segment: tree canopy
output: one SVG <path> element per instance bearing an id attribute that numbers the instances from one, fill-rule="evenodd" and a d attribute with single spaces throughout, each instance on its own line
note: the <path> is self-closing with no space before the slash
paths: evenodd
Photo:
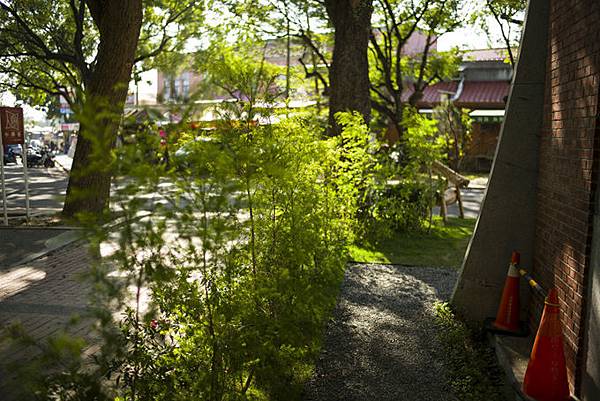
<path id="1" fill-rule="evenodd" d="M 480 27 L 484 30 L 490 39 L 493 40 L 491 27 L 488 21 L 489 18 L 493 19 L 494 23 L 499 29 L 502 43 L 506 50 L 507 54 L 507 60 L 514 69 L 516 62 L 516 55 L 513 51 L 518 47 L 524 21 L 524 15 L 527 5 L 527 0 L 486 0 L 472 15 L 473 21 L 479 22 Z"/>
<path id="2" fill-rule="evenodd" d="M 4 77 L 0 82 L 0 88 L 14 92 L 17 96 L 33 104 L 46 104 L 59 95 L 72 105 L 82 102 L 98 63 L 98 54 L 103 37 L 101 29 L 103 23 L 107 26 L 105 30 L 115 28 L 115 20 L 110 20 L 111 3 L 94 0 L 65 0 L 53 1 L 31 0 L 0 1 L 0 73 Z M 141 2 L 136 6 L 143 15 L 134 61 L 139 66 L 160 61 L 159 56 L 184 50 L 187 38 L 198 35 L 202 13 L 201 1 L 152 0 Z M 120 2 L 114 2 L 115 11 L 119 11 Z M 118 62 L 118 54 L 114 54 L 113 61 Z"/>
<path id="3" fill-rule="evenodd" d="M 426 88 L 432 84 L 455 76 L 460 58 L 456 51 L 438 52 L 436 44 L 440 36 L 455 29 L 461 22 L 461 2 L 457 0 L 427 0 L 417 1 L 389 0 L 377 0 L 378 5 L 374 25 L 370 39 L 371 46 L 372 78 L 371 92 L 373 96 L 373 108 L 387 118 L 398 132 L 402 132 L 403 108 L 407 104 L 415 108 L 421 99 Z M 410 38 L 415 45 L 408 47 Z"/>
<path id="4" fill-rule="evenodd" d="M 208 73 L 219 65 L 214 58 L 245 43 L 261 43 L 254 52 L 258 66 L 267 53 L 269 42 L 276 51 L 284 50 L 286 69 L 278 74 L 277 86 L 285 76 L 285 89 L 278 92 L 288 99 L 303 83 L 301 77 L 308 79 L 319 105 L 328 103 L 330 131 L 339 135 L 335 114 L 341 111 L 358 111 L 367 123 L 374 115 L 374 123 L 392 128 L 402 135 L 405 108 L 418 106 L 427 87 L 439 81 L 457 78 L 460 55 L 456 50 L 444 52 L 436 51 L 439 38 L 467 21 L 466 0 L 349 0 L 345 1 L 305 0 L 127 0 L 55 0 L 0 0 L 0 89 L 10 90 L 27 103 L 47 106 L 63 98 L 76 113 L 81 113 L 83 145 L 79 143 L 65 208 L 71 215 L 80 210 L 99 211 L 106 205 L 110 177 L 94 178 L 103 185 L 95 191 L 103 193 L 91 204 L 73 204 L 75 189 L 90 186 L 94 171 L 84 168 L 90 164 L 91 146 L 86 138 L 92 129 L 103 131 L 91 136 L 102 137 L 106 147 L 114 142 L 119 121 L 86 119 L 83 115 L 90 105 L 120 117 L 131 78 L 136 80 L 144 70 L 157 67 L 166 72 L 201 66 Z M 487 0 L 472 15 L 473 20 L 490 15 L 500 24 L 510 60 L 514 64 L 513 47 L 525 0 Z M 77 175 L 87 178 L 79 183 Z M 479 22 L 488 30 L 487 22 Z"/>

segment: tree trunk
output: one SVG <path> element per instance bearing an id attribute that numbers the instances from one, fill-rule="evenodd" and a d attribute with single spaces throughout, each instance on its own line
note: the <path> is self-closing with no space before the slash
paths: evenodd
<path id="1" fill-rule="evenodd" d="M 340 129 L 335 122 L 334 114 L 341 111 L 359 111 L 367 123 L 370 118 L 370 87 L 368 63 L 368 49 L 370 30 L 370 20 L 373 9 L 372 0 L 326 0 L 325 2 L 328 16 L 335 30 L 333 57 L 330 72 L 330 87 L 329 118 L 332 134 L 339 134 Z"/>
<path id="2" fill-rule="evenodd" d="M 114 144 L 119 123 L 126 98 L 142 22 L 142 0 L 89 0 L 88 6 L 93 19 L 100 33 L 100 40 L 95 67 L 85 85 L 85 97 L 80 120 L 81 125 L 76 148 L 63 211 L 63 215 L 70 217 L 82 212 L 90 213 L 99 217 L 106 208 L 109 202 L 111 175 L 109 166 L 111 149 Z"/>

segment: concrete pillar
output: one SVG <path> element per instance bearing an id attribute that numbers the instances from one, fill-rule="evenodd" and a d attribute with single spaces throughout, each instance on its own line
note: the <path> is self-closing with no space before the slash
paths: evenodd
<path id="1" fill-rule="evenodd" d="M 600 341 L 598 341 L 598 335 L 600 332 L 600 191 L 596 190 L 594 205 L 592 244 L 591 251 L 590 262 L 588 266 L 588 279 L 587 292 L 584 299 L 586 303 L 587 316 L 586 316 L 583 351 L 578 352 L 583 355 L 583 367 L 581 375 L 582 388 L 581 395 L 581 401 L 598 401 L 600 398 Z M 600 184 L 600 173 L 597 172 L 595 178 L 596 185 Z M 600 115 L 600 101 L 597 105 L 597 115 Z M 596 126 L 596 133 L 600 132 L 600 126 L 597 121 Z M 600 84 L 598 90 L 600 100 Z"/>
<path id="2" fill-rule="evenodd" d="M 600 396 L 600 341 L 598 341 L 598 333 L 600 333 L 600 197 L 597 195 L 596 200 L 593 231 L 591 260 L 589 268 L 589 285 L 587 295 L 587 319 L 585 333 L 584 364 L 582 378 L 582 390 L 581 399 L 584 401 L 591 401 L 598 400 Z"/>
<path id="3" fill-rule="evenodd" d="M 537 172 L 538 168 L 538 138 L 542 125 L 548 36 L 549 0 L 530 0 L 511 90 L 488 185 L 473 237 L 468 247 L 459 278 L 453 294 L 452 303 L 458 312 L 467 319 L 479 321 L 496 314 L 512 250 L 521 251 L 522 265 L 528 267 L 532 265 L 535 228 Z"/>

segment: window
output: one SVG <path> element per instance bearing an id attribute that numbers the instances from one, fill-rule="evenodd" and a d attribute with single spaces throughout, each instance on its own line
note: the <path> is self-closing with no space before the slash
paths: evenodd
<path id="1" fill-rule="evenodd" d="M 175 88 L 174 86 L 174 91 L 173 98 L 175 99 L 179 99 L 182 95 L 182 84 L 181 80 L 175 80 L 174 82 Z"/>
<path id="2" fill-rule="evenodd" d="M 181 80 L 182 84 L 182 95 L 184 99 L 185 99 L 189 98 L 190 92 L 190 82 L 188 74 L 184 74 L 184 78 Z"/>
<path id="3" fill-rule="evenodd" d="M 171 97 L 171 89 L 170 85 L 171 81 L 168 76 L 167 78 L 166 76 L 164 83 L 164 97 L 165 101 L 169 100 Z"/>

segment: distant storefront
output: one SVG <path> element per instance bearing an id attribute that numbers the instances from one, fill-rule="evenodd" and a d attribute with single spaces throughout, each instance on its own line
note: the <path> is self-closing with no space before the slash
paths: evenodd
<path id="1" fill-rule="evenodd" d="M 469 144 L 462 165 L 464 170 L 477 172 L 490 171 L 499 136 L 501 126 L 504 116 L 504 110 L 473 110 L 470 114 L 472 119 L 471 136 Z"/>
<path id="2" fill-rule="evenodd" d="M 419 109 L 430 111 L 447 99 L 455 106 L 462 109 L 467 109 L 472 119 L 472 129 L 470 142 L 465 152 L 461 170 L 466 171 L 485 172 L 490 171 L 504 115 L 504 111 L 510 88 L 510 81 L 512 77 L 512 69 L 510 65 L 504 62 L 504 49 L 484 49 L 471 51 L 464 55 L 464 61 L 461 67 L 460 77 L 456 80 L 437 83 L 426 88 L 418 105 Z M 407 101 L 412 93 L 410 89 L 403 94 L 403 100 Z"/>

